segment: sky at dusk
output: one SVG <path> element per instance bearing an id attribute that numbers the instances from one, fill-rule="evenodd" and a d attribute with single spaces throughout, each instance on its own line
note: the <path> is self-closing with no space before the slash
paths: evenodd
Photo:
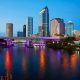
<path id="1" fill-rule="evenodd" d="M 39 14 L 40 10 L 46 6 L 49 8 L 49 14 L 50 20 L 53 18 L 60 18 L 64 19 L 64 20 L 66 24 L 69 20 L 73 21 L 74 25 L 75 30 L 76 29 L 80 29 L 80 0 L 0 0 L 0 33 L 6 33 L 6 25 L 7 21 L 9 23 L 13 23 L 14 27 L 14 35 L 18 34 L 17 33 L 17 31 L 21 31 L 23 30 L 23 26 L 26 22 L 26 20 L 28 16 L 33 17 L 34 22 L 33 22 L 34 24 L 33 25 L 34 33 L 37 33 L 38 32 L 39 18 Z"/>

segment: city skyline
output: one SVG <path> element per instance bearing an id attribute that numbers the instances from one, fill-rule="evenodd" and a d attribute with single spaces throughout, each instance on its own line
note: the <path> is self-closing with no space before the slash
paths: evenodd
<path id="1" fill-rule="evenodd" d="M 14 25 L 13 30 L 14 28 L 14 37 L 17 33 L 17 31 L 22 31 L 23 27 L 22 27 L 26 22 L 26 20 L 28 16 L 32 16 L 34 20 L 33 24 L 34 22 L 33 29 L 33 33 L 37 33 L 38 32 L 39 20 L 39 14 L 40 10 L 46 6 L 47 5 L 49 9 L 49 12 L 50 16 L 49 21 L 53 18 L 60 18 L 64 19 L 65 24 L 66 23 L 70 20 L 73 21 L 74 25 L 74 28 L 79 30 L 80 28 L 79 29 L 80 21 L 80 15 L 76 15 L 80 13 L 79 9 L 78 11 L 80 5 L 79 0 L 64 0 L 60 1 L 60 0 L 49 1 L 45 0 L 44 1 L 42 0 L 38 2 L 40 3 L 36 4 L 36 2 L 37 0 L 30 1 L 26 0 L 22 1 L 24 0 L 19 0 L 15 1 L 17 0 L 11 0 L 13 1 L 9 0 L 5 1 L 7 0 L 1 0 L 0 3 L 0 7 L 1 11 L 0 16 L 0 24 L 1 30 L 0 28 L 0 33 L 5 33 L 6 31 L 6 23 L 13 23 Z"/>

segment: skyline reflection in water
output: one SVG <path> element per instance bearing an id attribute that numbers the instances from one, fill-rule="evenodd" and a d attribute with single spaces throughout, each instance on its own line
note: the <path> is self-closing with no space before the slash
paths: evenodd
<path id="1" fill-rule="evenodd" d="M 73 80 L 76 80 L 77 76 L 77 72 L 76 74 L 77 70 L 77 62 L 76 64 L 78 57 L 77 59 L 77 54 L 73 52 L 71 55 L 65 54 L 64 54 L 62 58 L 63 62 L 62 67 L 63 65 L 62 71 L 63 69 L 63 78 L 66 80 L 71 80 L 69 79 Z"/>
<path id="2" fill-rule="evenodd" d="M 28 67 L 27 64 L 27 58 L 25 54 L 23 54 L 22 59 L 22 67 L 23 79 L 26 80 L 26 76 L 27 68 Z"/>
<path id="3" fill-rule="evenodd" d="M 39 63 L 40 67 L 40 73 L 41 77 L 44 77 L 45 71 L 45 66 L 46 68 L 45 63 L 45 53 L 44 49 L 41 49 L 40 52 L 40 61 L 39 59 L 40 65 Z"/>
<path id="4" fill-rule="evenodd" d="M 9 49 L 7 49 L 6 52 L 5 59 L 5 63 L 6 73 L 5 77 L 7 80 L 11 80 L 12 78 L 11 72 L 12 66 L 12 61 L 11 54 Z"/>
<path id="5" fill-rule="evenodd" d="M 69 55 L 68 52 L 60 50 L 55 50 L 51 49 L 41 48 L 39 47 L 35 49 L 33 48 L 27 48 L 23 46 L 24 47 L 20 46 L 16 46 L 16 47 L 1 49 L 0 52 L 0 76 L 6 76 L 10 77 L 7 79 L 18 80 L 78 80 L 80 79 L 79 74 L 80 76 L 80 55 L 79 57 L 80 52 L 76 53 L 78 52 L 73 52 L 73 54 Z"/>
<path id="6" fill-rule="evenodd" d="M 10 72 L 12 67 L 12 59 L 11 61 L 12 57 L 11 59 L 11 54 L 9 50 L 9 49 L 6 50 L 5 61 L 5 66 L 7 71 Z"/>

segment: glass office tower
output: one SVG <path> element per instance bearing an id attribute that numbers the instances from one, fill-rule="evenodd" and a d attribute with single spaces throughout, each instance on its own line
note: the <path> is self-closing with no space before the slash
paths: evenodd
<path id="1" fill-rule="evenodd" d="M 66 26 L 66 35 L 70 36 L 74 36 L 74 25 L 72 21 L 68 21 L 67 25 Z"/>
<path id="2" fill-rule="evenodd" d="M 28 37 L 32 36 L 33 32 L 33 18 L 32 17 L 28 17 L 27 19 L 26 30 L 26 37 Z"/>
<path id="3" fill-rule="evenodd" d="M 49 11 L 47 6 L 41 10 L 39 16 L 39 32 L 40 36 L 46 37 L 49 36 Z"/>

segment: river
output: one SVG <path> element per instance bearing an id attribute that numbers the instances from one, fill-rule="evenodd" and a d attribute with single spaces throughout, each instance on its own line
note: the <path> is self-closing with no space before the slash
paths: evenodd
<path id="1" fill-rule="evenodd" d="M 28 48 L 23 45 L 19 44 L 12 47 L 8 48 L 0 48 L 0 79 L 6 77 L 7 79 L 8 80 L 80 80 L 80 52 L 78 51 L 72 52 L 71 56 L 70 54 L 69 56 L 68 52 L 61 50 L 46 49 L 45 47 Z"/>

